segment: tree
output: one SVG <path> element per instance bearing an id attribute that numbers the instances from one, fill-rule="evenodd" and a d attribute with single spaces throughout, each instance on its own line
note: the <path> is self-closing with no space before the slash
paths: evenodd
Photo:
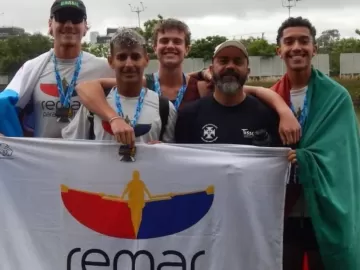
<path id="1" fill-rule="evenodd" d="M 195 40 L 191 46 L 191 48 L 190 52 L 188 56 L 190 58 L 203 58 L 204 60 L 205 61 L 211 59 L 213 55 L 215 47 L 223 42 L 224 42 L 228 39 L 227 38 L 223 36 L 215 35 L 217 36 L 210 36 L 201 39 Z"/>
<path id="2" fill-rule="evenodd" d="M 90 53 L 98 57 L 107 57 L 109 54 L 109 44 L 94 44 L 96 45 L 91 45 L 89 48 L 89 53 Z"/>
<path id="3" fill-rule="evenodd" d="M 330 29 L 322 32 L 319 38 L 316 40 L 319 48 L 319 53 L 329 53 L 332 49 L 332 45 L 337 42 L 340 38 L 340 34 L 339 30 L 335 29 Z"/>
<path id="4" fill-rule="evenodd" d="M 356 34 L 360 35 L 360 30 L 358 29 L 356 29 L 355 32 Z"/>
<path id="5" fill-rule="evenodd" d="M 270 44 L 266 39 L 260 38 L 254 38 L 252 37 L 247 40 L 245 40 L 244 44 L 248 44 L 247 47 L 248 52 L 250 56 L 263 56 L 268 57 L 275 56 L 276 54 L 276 44 Z"/>
<path id="6" fill-rule="evenodd" d="M 33 35 L 25 34 L 20 36 L 12 37 L 0 41 L 0 72 L 13 76 L 16 72 L 26 61 L 36 57 L 41 54 L 49 50 L 52 46 L 52 41 L 50 38 L 39 33 Z"/>
<path id="7" fill-rule="evenodd" d="M 156 25 L 158 22 L 163 20 L 165 18 L 159 14 L 155 19 L 145 21 L 144 24 L 144 29 L 137 28 L 137 31 L 145 38 L 147 46 L 147 52 L 148 52 L 151 59 L 156 59 L 153 48 L 153 35 L 154 29 Z"/>

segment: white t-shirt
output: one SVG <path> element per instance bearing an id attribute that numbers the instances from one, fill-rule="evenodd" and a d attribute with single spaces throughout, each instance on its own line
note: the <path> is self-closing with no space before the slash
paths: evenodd
<path id="1" fill-rule="evenodd" d="M 136 137 L 136 142 L 141 142 L 145 143 L 156 140 L 159 140 L 162 126 L 159 109 L 159 97 L 157 93 L 147 89 L 144 99 L 144 101 L 135 130 L 139 130 L 142 134 Z M 62 137 L 65 139 L 89 139 L 90 123 L 88 119 L 89 111 L 82 105 L 72 122 L 62 130 Z M 174 141 L 174 130 L 177 114 L 174 106 L 169 100 L 169 113 L 167 125 L 163 137 L 163 142 L 170 143 Z M 125 119 L 127 116 L 132 122 L 134 116 L 138 100 L 138 97 L 125 97 L 120 94 L 120 101 Z M 94 115 L 94 128 L 95 140 L 115 140 L 114 136 L 104 128 L 102 119 L 96 115 Z M 115 87 L 106 98 L 111 107 L 116 111 L 115 98 Z"/>
<path id="2" fill-rule="evenodd" d="M 300 115 L 303 108 L 305 96 L 306 96 L 307 89 L 307 85 L 306 87 L 299 89 L 292 89 L 290 92 L 291 103 L 293 104 L 295 110 L 295 114 L 298 119 Z"/>
<path id="3" fill-rule="evenodd" d="M 32 96 L 32 100 L 27 107 L 32 113 L 32 117 L 34 132 L 34 137 L 61 138 L 61 129 L 65 127 L 68 123 L 57 122 L 57 117 L 55 116 L 56 108 L 61 106 L 58 91 L 54 69 L 53 59 L 50 58 L 36 85 Z M 114 71 L 110 67 L 106 59 L 104 58 L 99 58 L 86 52 L 83 52 L 82 63 L 77 83 L 84 81 L 98 79 L 98 78 L 115 77 Z M 65 79 L 68 84 L 70 84 L 75 70 L 76 59 L 58 59 L 58 69 L 62 80 Z M 71 106 L 74 116 L 79 109 L 81 104 L 75 90 L 74 91 L 71 101 Z"/>
<path id="4" fill-rule="evenodd" d="M 293 104 L 295 112 L 295 116 L 299 119 L 300 114 L 303 109 L 304 102 L 308 87 L 306 85 L 306 87 L 299 89 L 292 89 L 290 92 L 291 103 Z M 302 216 L 308 216 L 305 203 L 305 199 L 303 194 L 303 192 L 294 206 L 290 215 L 291 216 L 301 217 Z"/>

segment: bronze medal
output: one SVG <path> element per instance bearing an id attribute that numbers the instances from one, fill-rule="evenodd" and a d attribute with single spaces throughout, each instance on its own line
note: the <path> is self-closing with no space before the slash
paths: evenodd
<path id="1" fill-rule="evenodd" d="M 56 108 L 55 116 L 58 118 L 57 121 L 63 123 L 69 123 L 70 121 L 71 116 L 72 118 L 73 113 L 71 108 L 59 107 L 60 108 Z"/>

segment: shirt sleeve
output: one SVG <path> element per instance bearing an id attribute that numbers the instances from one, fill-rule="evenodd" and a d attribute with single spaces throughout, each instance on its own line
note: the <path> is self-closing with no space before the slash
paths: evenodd
<path id="1" fill-rule="evenodd" d="M 173 143 L 175 140 L 174 136 L 175 130 L 175 126 L 177 119 L 177 113 L 175 108 L 172 102 L 169 101 L 169 113 L 167 125 L 165 130 L 163 138 L 163 142 L 168 143 Z"/>
<path id="2" fill-rule="evenodd" d="M 82 139 L 86 140 L 89 139 L 90 123 L 88 119 L 89 112 L 86 108 L 85 106 L 81 105 L 73 120 L 65 127 L 62 130 L 62 137 L 65 139 L 75 140 L 76 139 Z"/>

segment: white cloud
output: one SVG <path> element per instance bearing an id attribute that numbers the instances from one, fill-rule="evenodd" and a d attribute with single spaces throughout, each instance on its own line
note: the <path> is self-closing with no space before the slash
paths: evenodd
<path id="1" fill-rule="evenodd" d="M 211 35 L 221 35 L 229 37 L 237 37 L 260 36 L 264 32 L 266 38 L 272 41 L 275 40 L 278 27 L 288 16 L 287 9 L 283 8 L 280 0 L 235 1 L 231 0 L 201 0 L 197 1 L 189 0 L 177 1 L 165 0 L 142 0 L 147 8 L 141 15 L 141 23 L 150 18 L 154 18 L 158 13 L 166 17 L 176 17 L 185 21 L 190 27 L 194 39 Z M 356 36 L 354 32 L 355 28 L 360 28 L 360 18 L 358 14 L 360 7 L 360 2 L 356 0 L 318 0 L 314 1 L 302 0 L 291 12 L 292 16 L 303 16 L 309 18 L 317 29 L 319 35 L 325 29 L 339 29 L 343 37 Z M 11 25 L 23 27 L 30 32 L 40 31 L 46 34 L 50 7 L 52 2 L 48 0 L 27 1 L 19 0 L 3 0 L 0 9 L 5 14 L 0 17 L 0 25 Z M 97 31 L 104 34 L 107 27 L 130 26 L 137 26 L 137 13 L 132 13 L 128 4 L 131 3 L 136 6 L 136 2 L 132 1 L 127 2 L 115 0 L 84 0 L 87 6 L 89 22 L 91 26 L 91 31 Z"/>

